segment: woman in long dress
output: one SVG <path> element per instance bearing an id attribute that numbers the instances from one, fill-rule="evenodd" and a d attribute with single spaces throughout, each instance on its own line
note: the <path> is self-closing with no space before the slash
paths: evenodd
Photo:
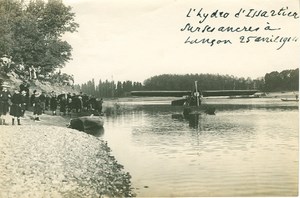
<path id="1" fill-rule="evenodd" d="M 18 126 L 19 125 L 21 125 L 20 120 L 21 115 L 22 117 L 22 107 L 21 109 L 22 103 L 22 96 L 18 90 L 15 90 L 15 92 L 11 98 L 12 105 L 11 106 L 10 110 L 10 114 L 13 118 L 12 119 L 12 125 L 16 124 L 15 123 L 15 119 L 17 119 Z"/>
<path id="2" fill-rule="evenodd" d="M 42 113 L 42 105 L 40 99 L 40 93 L 37 91 L 35 94 L 35 95 L 33 103 L 34 110 L 33 115 L 35 116 L 34 120 L 36 121 L 40 121 L 39 117 Z"/>
<path id="3" fill-rule="evenodd" d="M 10 103 L 11 95 L 9 91 L 8 92 L 9 85 L 6 83 L 4 83 L 0 86 L 2 87 L 2 91 L 0 91 L 0 112 L 1 120 L 0 124 L 5 125 L 7 125 L 6 121 L 5 123 L 5 118 L 9 111 L 9 105 L 10 107 L 9 101 Z"/>

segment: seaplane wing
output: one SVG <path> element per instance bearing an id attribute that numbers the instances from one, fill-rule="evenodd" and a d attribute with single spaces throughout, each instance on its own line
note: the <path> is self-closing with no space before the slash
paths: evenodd
<path id="1" fill-rule="evenodd" d="M 179 97 L 188 96 L 192 94 L 192 91 L 132 91 L 131 94 L 133 96 L 140 96 L 156 97 Z M 208 90 L 206 91 L 201 91 L 200 94 L 201 95 L 204 97 L 221 96 L 235 96 L 248 95 L 252 95 L 259 91 L 257 90 Z"/>
<path id="2" fill-rule="evenodd" d="M 212 90 L 208 91 L 202 91 L 202 96 L 204 97 L 221 96 L 237 96 L 248 95 L 252 95 L 259 91 L 257 90 Z"/>
<path id="3" fill-rule="evenodd" d="M 131 91 L 131 95 L 133 96 L 137 96 L 160 97 L 181 97 L 189 95 L 191 95 L 192 92 L 190 91 Z"/>

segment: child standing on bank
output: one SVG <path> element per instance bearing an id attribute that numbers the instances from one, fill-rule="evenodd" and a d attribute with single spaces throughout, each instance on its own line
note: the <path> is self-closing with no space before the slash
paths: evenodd
<path id="1" fill-rule="evenodd" d="M 21 97 L 22 103 L 21 102 L 22 117 L 24 117 L 25 112 L 27 108 L 28 102 L 26 94 L 26 91 L 22 91 L 21 93 Z"/>
<path id="2" fill-rule="evenodd" d="M 36 90 L 34 97 L 35 95 L 33 102 L 34 111 L 33 114 L 35 118 L 33 119 L 36 121 L 40 121 L 39 117 L 42 113 L 42 105 L 40 99 L 40 93 L 37 91 Z"/>

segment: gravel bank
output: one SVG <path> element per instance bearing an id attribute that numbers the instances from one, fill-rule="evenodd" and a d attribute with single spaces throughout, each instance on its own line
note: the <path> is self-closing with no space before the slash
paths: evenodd
<path id="1" fill-rule="evenodd" d="M 110 155 L 110 150 L 104 141 L 96 137 L 74 130 L 56 126 L 34 125 L 23 125 L 19 126 L 0 126 L 0 197 L 100 197 L 107 196 L 128 197 L 133 196 L 130 184 L 130 174 L 122 171 L 122 165 L 118 164 L 114 157 Z"/>

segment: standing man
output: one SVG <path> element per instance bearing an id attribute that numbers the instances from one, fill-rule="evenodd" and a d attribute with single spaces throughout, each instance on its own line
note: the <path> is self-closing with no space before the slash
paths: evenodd
<path id="1" fill-rule="evenodd" d="M 9 85 L 5 82 L 0 86 L 2 87 L 2 91 L 0 93 L 0 112 L 1 120 L 0 124 L 4 125 L 8 125 L 5 122 L 5 118 L 9 111 L 9 100 L 11 99 L 11 95 L 9 91 L 8 92 Z"/>
<path id="2" fill-rule="evenodd" d="M 63 114 L 61 115 L 66 115 L 67 105 L 68 101 L 67 98 L 67 94 L 65 93 L 60 94 L 58 97 L 59 98 L 60 112 Z"/>
<path id="3" fill-rule="evenodd" d="M 39 97 L 42 109 L 42 113 L 45 113 L 46 101 L 46 96 L 44 91 L 43 90 Z"/>
<path id="4" fill-rule="evenodd" d="M 102 113 L 102 109 L 103 101 L 102 97 L 101 99 L 97 98 L 96 102 L 95 109 L 98 113 L 100 116 Z"/>
<path id="5" fill-rule="evenodd" d="M 56 94 L 53 90 L 51 93 L 50 104 L 50 110 L 52 111 L 52 115 L 56 115 L 57 105 L 57 99 Z"/>

